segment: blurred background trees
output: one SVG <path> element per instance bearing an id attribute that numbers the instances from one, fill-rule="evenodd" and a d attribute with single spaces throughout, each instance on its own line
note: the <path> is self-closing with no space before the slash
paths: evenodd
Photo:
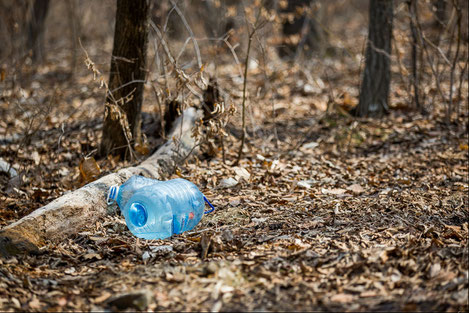
<path id="1" fill-rule="evenodd" d="M 48 12 L 49 4 L 49 0 L 34 0 L 32 7 L 32 11 L 30 20 L 28 24 L 28 31 L 27 48 L 31 51 L 32 57 L 33 62 L 42 61 L 44 53 L 44 29 L 46 17 Z"/>
<path id="2" fill-rule="evenodd" d="M 84 70 L 81 57 L 86 51 L 106 81 L 109 74 L 109 89 L 100 102 L 117 103 L 128 123 L 115 122 L 108 111 L 104 124 L 100 150 L 103 155 L 111 151 L 122 154 L 121 147 L 132 147 L 140 141 L 140 123 L 145 128 L 152 119 L 159 119 L 161 124 L 152 131 L 163 128 L 162 115 L 170 110 L 169 103 L 179 103 L 179 111 L 190 105 L 201 105 L 209 77 L 220 80 L 218 85 L 228 91 L 223 99 L 239 110 L 242 101 L 231 87 L 244 78 L 242 61 L 246 59 L 249 26 L 254 25 L 256 17 L 268 23 L 253 36 L 253 52 L 247 57 L 249 70 L 263 73 L 263 82 L 255 81 L 257 91 L 248 95 L 249 99 L 262 95 L 271 97 L 273 119 L 276 113 L 275 101 L 299 91 L 314 98 L 326 89 L 328 96 L 310 107 L 327 108 L 341 106 L 357 116 L 380 116 L 391 110 L 402 109 L 423 112 L 443 112 L 445 123 L 459 123 L 467 82 L 467 2 L 460 0 L 431 0 L 419 1 L 363 0 L 344 1 L 298 0 L 256 1 L 210 0 L 193 2 L 170 0 L 152 1 L 138 12 L 127 12 L 131 20 L 142 22 L 148 14 L 152 25 L 148 31 L 141 24 L 119 28 L 119 6 L 122 2 L 107 1 L 3 0 L 0 4 L 0 62 L 5 89 L 25 88 L 35 82 L 36 73 L 45 73 L 55 80 L 71 79 L 76 69 Z M 287 90 L 272 87 L 272 83 L 282 75 L 283 64 L 288 64 L 287 69 L 296 71 L 298 85 Z M 142 105 L 150 106 L 151 117 L 134 114 L 127 109 L 131 103 L 138 113 Z M 221 74 L 225 65 L 232 65 L 230 75 Z M 148 49 L 142 48 L 143 38 L 148 38 Z M 248 105 L 249 115 L 256 111 L 255 106 Z M 256 119 L 252 118 L 250 128 L 255 129 Z M 96 103 L 96 110 L 105 110 Z M 126 126 L 130 135 L 125 139 Z M 145 50 L 149 60 L 144 60 Z M 84 50 L 78 44 L 79 38 Z"/>
<path id="3" fill-rule="evenodd" d="M 279 12 L 282 17 L 282 27 L 283 41 L 278 49 L 280 57 L 293 58 L 297 57 L 303 53 L 306 58 L 311 58 L 314 52 L 322 56 L 325 49 L 327 35 L 322 24 L 322 17 L 324 13 L 324 6 L 321 6 L 317 0 L 291 0 L 289 1 L 280 1 L 279 6 Z"/>

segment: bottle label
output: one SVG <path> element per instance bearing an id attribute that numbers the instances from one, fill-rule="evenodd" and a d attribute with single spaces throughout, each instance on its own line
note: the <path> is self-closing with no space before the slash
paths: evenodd
<path id="1" fill-rule="evenodd" d="M 189 214 L 185 214 L 181 216 L 182 215 L 176 216 L 177 215 L 174 216 L 173 225 L 173 233 L 178 234 L 182 233 L 183 232 L 187 230 L 185 228 L 189 225 L 187 225 L 190 221 L 194 219 L 195 215 L 193 212 L 189 212 Z"/>

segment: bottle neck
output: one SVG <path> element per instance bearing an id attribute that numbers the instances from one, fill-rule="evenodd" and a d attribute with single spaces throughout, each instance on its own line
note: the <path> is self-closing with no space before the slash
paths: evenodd
<path id="1" fill-rule="evenodd" d="M 117 196 L 119 192 L 119 188 L 121 188 L 117 185 L 114 185 L 110 187 L 108 191 L 107 202 L 108 206 L 117 200 Z"/>

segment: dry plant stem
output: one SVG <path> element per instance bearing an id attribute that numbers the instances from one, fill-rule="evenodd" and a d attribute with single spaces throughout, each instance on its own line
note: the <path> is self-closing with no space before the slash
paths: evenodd
<path id="1" fill-rule="evenodd" d="M 467 43 L 465 43 L 464 46 L 466 48 L 463 53 L 463 60 L 465 60 L 464 65 L 462 68 L 460 65 L 460 71 L 458 91 L 458 100 L 456 108 L 456 114 L 459 118 L 460 110 L 460 104 L 462 97 L 462 87 L 465 80 L 467 83 L 467 77 L 465 73 L 466 73 L 468 67 L 469 61 L 469 54 L 468 56 L 469 51 L 468 49 L 469 47 Z M 460 40 L 462 35 L 461 33 L 462 13 L 462 9 L 458 4 L 457 0 L 453 0 L 453 5 L 456 9 L 459 18 L 459 22 L 458 27 L 459 25 L 458 34 L 458 45 L 460 44 Z"/>
<path id="2" fill-rule="evenodd" d="M 195 38 L 194 34 L 187 21 L 179 8 L 176 3 L 172 0 L 171 1 L 171 5 L 172 3 L 173 7 L 181 19 L 186 29 L 189 33 L 191 39 L 193 43 L 199 69 L 202 67 L 202 63 L 199 49 L 197 41 Z"/>
<path id="3" fill-rule="evenodd" d="M 407 101 L 411 106 L 412 102 L 412 101 L 408 99 L 412 99 L 412 95 L 410 90 L 409 89 L 408 84 L 405 79 L 406 75 L 404 73 L 404 66 L 403 66 L 398 47 L 398 43 L 397 41 L 393 39 L 394 40 L 392 41 L 396 43 L 392 46 L 395 51 L 396 58 L 399 69 L 399 77 L 403 86 L 404 86 L 406 93 L 407 93 Z"/>
<path id="4" fill-rule="evenodd" d="M 154 31 L 160 41 L 161 45 L 162 45 L 166 55 L 168 58 L 171 64 L 176 64 L 176 62 L 173 56 L 172 55 L 170 50 L 167 44 L 165 39 L 164 39 L 163 35 L 159 29 L 153 22 L 154 21 L 150 21 L 150 25 Z"/>
<path id="5" fill-rule="evenodd" d="M 249 35 L 248 43 L 247 52 L 245 60 L 245 64 L 243 86 L 242 112 L 242 131 L 240 149 L 239 147 L 237 158 L 234 164 L 232 165 L 237 166 L 242 156 L 242 150 L 244 146 L 245 142 L 246 134 L 246 124 L 245 120 L 246 102 L 246 96 L 247 80 L 249 60 L 250 53 L 253 36 L 255 33 L 255 28 L 254 28 Z"/>
<path id="6" fill-rule="evenodd" d="M 120 116 L 119 118 L 126 122 L 127 122 L 127 118 L 125 113 L 119 105 L 117 101 L 126 101 L 123 99 L 116 100 L 114 96 L 113 91 L 109 90 L 108 84 L 101 73 L 96 67 L 94 63 L 90 58 L 86 50 L 83 46 L 81 42 L 80 38 L 78 38 L 78 42 L 81 48 L 85 55 L 85 63 L 89 70 L 93 72 L 93 80 L 99 79 L 101 85 L 99 86 L 105 88 L 106 94 L 107 99 L 111 100 L 112 103 L 119 112 Z M 126 145 L 122 146 L 114 147 L 110 152 L 115 150 L 120 149 L 127 147 L 129 152 L 130 152 L 131 160 L 134 160 L 135 154 L 131 145 L 130 139 L 127 134 L 123 126 L 122 132 L 123 130 L 124 137 L 126 141 Z M 130 96 L 134 92 L 132 91 L 126 98 Z"/>
<path id="7" fill-rule="evenodd" d="M 261 15 L 261 8 L 259 8 L 256 16 L 254 25 L 252 25 L 252 29 L 250 30 L 248 40 L 248 44 L 244 67 L 245 65 L 244 72 L 243 88 L 242 111 L 242 133 L 241 142 L 236 161 L 233 164 L 234 166 L 238 165 L 242 155 L 242 150 L 244 146 L 246 137 L 246 94 L 247 80 L 249 60 L 252 43 L 253 38 L 257 30 L 266 25 L 266 21 L 260 19 Z M 246 25 L 249 30 L 249 24 L 250 24 L 246 15 L 245 14 Z M 262 8 L 263 1 L 261 5 Z"/>
<path id="8" fill-rule="evenodd" d="M 168 72 L 165 61 L 165 55 L 163 54 L 161 58 L 161 64 L 163 71 L 165 86 L 166 97 L 170 99 L 171 93 L 169 85 Z"/>
<path id="9" fill-rule="evenodd" d="M 133 80 L 131 81 L 130 81 L 117 87 L 110 91 L 110 93 L 113 93 L 123 88 L 132 84 L 138 83 L 142 83 L 144 84 L 148 81 L 144 80 Z"/>
<path id="10" fill-rule="evenodd" d="M 430 42 L 424 37 L 422 30 L 421 23 L 420 23 L 418 15 L 416 15 L 415 18 L 417 30 L 417 34 L 419 35 L 420 43 L 422 46 L 431 70 L 435 78 L 436 86 L 439 94 L 442 99 L 442 101 L 446 101 L 446 99 L 444 95 L 441 87 L 440 76 L 437 72 L 438 71 L 434 68 L 434 64 L 432 59 L 431 58 L 430 53 L 426 44 L 426 43 Z"/>
<path id="11" fill-rule="evenodd" d="M 220 141 L 222 148 L 222 156 L 223 164 L 226 164 L 226 155 L 224 141 L 224 137 L 222 133 L 220 136 Z"/>
<path id="12" fill-rule="evenodd" d="M 448 116 L 449 122 L 451 121 L 451 117 L 453 112 L 453 93 L 454 77 L 456 66 L 458 61 L 461 43 L 461 15 L 462 15 L 461 11 L 458 7 L 457 10 L 457 18 L 456 22 L 457 32 L 457 43 L 456 50 L 451 67 L 450 75 L 449 98 Z"/>
<path id="13" fill-rule="evenodd" d="M 150 26 L 154 31 L 160 41 L 166 55 L 170 62 L 174 67 L 175 71 L 177 75 L 177 79 L 179 79 L 182 84 L 181 88 L 182 87 L 187 88 L 192 94 L 196 96 L 200 99 L 203 97 L 195 90 L 190 86 L 187 74 L 184 73 L 177 65 L 177 61 L 172 54 L 169 48 L 167 43 L 158 27 L 150 20 Z M 169 88 L 168 81 L 167 77 L 168 75 L 165 70 L 166 85 L 167 91 L 169 95 Z M 163 67 L 165 69 L 164 64 Z M 196 86 L 199 87 L 201 86 Z"/>
<path id="14" fill-rule="evenodd" d="M 462 94 L 461 96 L 462 91 L 462 87 L 463 83 L 466 79 L 467 82 L 467 76 L 465 76 L 466 71 L 468 67 L 468 58 L 469 56 L 467 55 L 468 51 L 466 50 L 465 60 L 466 60 L 464 67 L 460 70 L 460 74 L 458 92 L 458 99 L 461 100 L 462 98 Z M 457 106 L 456 109 L 457 116 L 459 116 L 460 106 L 459 101 Z"/>
<path id="15" fill-rule="evenodd" d="M 227 37 L 223 39 L 223 42 L 226 44 L 230 51 L 233 56 L 234 59 L 237 65 L 237 67 L 239 71 L 240 76 L 242 76 L 242 69 L 241 69 L 239 60 L 235 51 L 235 47 L 234 47 L 229 43 L 228 38 L 229 37 Z"/>
<path id="16" fill-rule="evenodd" d="M 41 128 L 46 120 L 46 119 L 50 114 L 52 110 L 54 100 L 57 95 L 58 89 L 59 88 L 55 88 L 54 92 L 43 112 L 38 111 L 37 114 L 32 115 L 28 120 L 27 127 L 24 132 L 24 135 L 20 141 L 18 146 L 17 151 L 24 149 L 26 145 L 30 144 L 31 139 Z M 24 114 L 27 111 L 18 103 L 17 105 Z M 9 173 L 13 166 L 11 162 L 8 167 L 6 172 Z M 41 118 L 35 128 L 34 123 L 42 114 L 42 120 Z"/>
<path id="17" fill-rule="evenodd" d="M 265 48 L 260 39 L 259 36 L 255 36 L 261 50 L 262 62 L 263 74 L 265 81 L 265 87 L 267 93 L 268 91 L 269 90 L 273 90 L 267 72 L 267 62 L 266 53 L 267 55 Z M 277 128 L 275 114 L 275 110 L 273 96 L 270 96 L 269 103 L 270 101 L 272 112 L 272 120 L 274 127 L 274 129 L 275 147 L 278 148 L 279 141 Z"/>
<path id="18" fill-rule="evenodd" d="M 165 138 L 165 132 L 163 122 L 163 114 L 161 100 L 159 96 L 155 86 L 153 84 L 151 85 L 154 92 L 155 97 L 158 105 L 158 109 L 160 114 L 160 120 L 161 136 L 164 140 Z"/>

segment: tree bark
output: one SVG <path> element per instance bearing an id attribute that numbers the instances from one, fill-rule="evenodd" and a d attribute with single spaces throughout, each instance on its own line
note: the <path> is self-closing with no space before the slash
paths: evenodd
<path id="1" fill-rule="evenodd" d="M 148 41 L 150 4 L 150 0 L 118 0 L 117 5 L 114 41 L 109 82 L 109 89 L 106 99 L 106 105 L 102 141 L 100 147 L 100 155 L 119 154 L 125 157 L 132 145 L 140 140 L 141 134 L 141 110 L 143 99 L 144 82 L 146 75 L 146 58 Z"/>
<path id="2" fill-rule="evenodd" d="M 163 180 L 173 172 L 177 164 L 186 159 L 189 154 L 195 151 L 196 143 L 191 131 L 196 121 L 201 119 L 203 114 L 190 107 L 176 122 L 168 136 L 171 139 L 162 146 L 151 156 L 138 166 L 122 169 L 115 173 L 110 174 L 65 195 L 38 209 L 14 223 L 0 230 L 0 256 L 6 257 L 19 254 L 32 253 L 38 253 L 47 242 L 59 242 L 65 238 L 84 230 L 88 226 L 93 225 L 98 221 L 103 219 L 108 213 L 108 207 L 106 201 L 106 196 L 110 186 L 123 183 L 133 175 L 141 175 L 152 178 Z"/>
<path id="3" fill-rule="evenodd" d="M 35 0 L 33 4 L 32 13 L 31 19 L 28 24 L 28 40 L 27 42 L 28 50 L 32 51 L 32 58 L 33 62 L 42 62 L 44 57 L 44 29 L 46 17 L 48 12 L 49 4 L 49 0 Z"/>
<path id="4" fill-rule="evenodd" d="M 379 117 L 389 112 L 389 106 L 388 101 L 389 97 L 391 74 L 390 68 L 391 60 L 391 46 L 393 15 L 393 0 L 370 0 L 369 15 L 369 30 L 366 54 L 365 68 L 360 93 L 358 106 L 354 110 L 354 115 L 363 117 L 367 116 L 372 117 Z"/>

